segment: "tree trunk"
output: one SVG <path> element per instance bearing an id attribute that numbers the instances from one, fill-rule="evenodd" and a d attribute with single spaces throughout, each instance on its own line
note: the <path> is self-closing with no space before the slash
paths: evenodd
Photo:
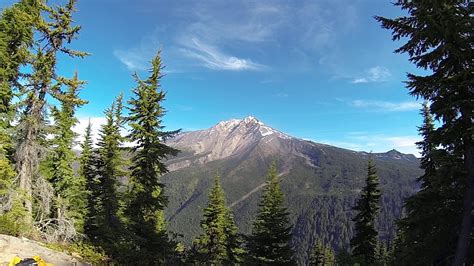
<path id="1" fill-rule="evenodd" d="M 38 174 L 38 170 L 40 161 L 40 153 L 38 139 L 39 134 L 40 134 L 44 104 L 44 94 L 40 93 L 39 97 L 43 96 L 43 98 L 36 99 L 38 98 L 33 97 L 25 115 L 23 129 L 24 132 L 21 135 L 22 139 L 20 140 L 16 154 L 16 164 L 17 168 L 21 200 L 27 212 L 24 218 L 24 222 L 30 226 L 33 222 L 33 214 L 32 205 L 33 195 L 32 191 L 34 178 Z"/>
<path id="2" fill-rule="evenodd" d="M 470 140 L 465 146 L 465 151 L 464 162 L 465 168 L 468 173 L 466 183 L 466 188 L 464 196 L 463 211 L 461 227 L 459 234 L 457 247 L 453 264 L 455 266 L 462 266 L 466 259 L 470 244 L 471 235 L 473 226 L 472 221 L 474 202 L 474 144 Z"/>

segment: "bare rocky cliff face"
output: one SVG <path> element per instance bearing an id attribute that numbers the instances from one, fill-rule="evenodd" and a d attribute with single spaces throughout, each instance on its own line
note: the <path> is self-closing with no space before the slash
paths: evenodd
<path id="1" fill-rule="evenodd" d="M 293 138 L 264 124 L 254 117 L 250 116 L 243 119 L 234 119 L 220 122 L 211 128 L 202 130 L 182 133 L 168 142 L 169 145 L 177 148 L 183 151 L 185 155 L 169 161 L 169 171 L 177 170 L 191 165 L 202 164 L 240 154 L 259 145 L 271 143 L 278 146 L 281 141 L 287 141 Z"/>

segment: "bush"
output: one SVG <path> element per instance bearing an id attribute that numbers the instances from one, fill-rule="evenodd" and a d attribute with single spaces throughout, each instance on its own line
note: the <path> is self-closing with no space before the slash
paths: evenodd
<path id="1" fill-rule="evenodd" d="M 51 243 L 44 245 L 47 247 L 54 250 L 58 251 L 65 252 L 71 255 L 82 258 L 84 261 L 93 265 L 106 265 L 110 260 L 109 258 L 102 249 L 103 248 L 98 247 L 86 242 L 77 242 L 79 243 L 67 244 L 61 244 Z"/>

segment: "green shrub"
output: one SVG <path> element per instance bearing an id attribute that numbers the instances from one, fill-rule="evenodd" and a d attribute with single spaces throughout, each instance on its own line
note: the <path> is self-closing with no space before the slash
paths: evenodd
<path id="1" fill-rule="evenodd" d="M 108 265 L 107 262 L 110 261 L 109 257 L 105 253 L 100 247 L 94 246 L 92 244 L 84 242 L 79 242 L 75 243 L 69 244 L 49 243 L 44 245 L 50 249 L 62 252 L 65 252 L 71 255 L 82 258 L 85 262 L 90 263 L 93 265 Z"/>

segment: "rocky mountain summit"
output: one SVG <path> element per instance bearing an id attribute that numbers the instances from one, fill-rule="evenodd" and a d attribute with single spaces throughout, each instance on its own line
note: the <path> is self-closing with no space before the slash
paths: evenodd
<path id="1" fill-rule="evenodd" d="M 242 119 L 233 119 L 219 122 L 213 127 L 206 129 L 181 133 L 173 139 L 169 140 L 168 144 L 183 151 L 182 155 L 176 158 L 170 160 L 168 164 L 171 171 L 198 164 L 203 164 L 233 156 L 237 156 L 258 147 L 265 156 L 284 155 L 302 157 L 310 166 L 315 166 L 311 158 L 310 150 L 315 148 L 322 150 L 326 147 L 331 147 L 331 146 L 293 137 L 266 125 L 253 116 L 249 116 Z M 373 156 L 381 159 L 385 158 L 392 159 L 402 159 L 412 161 L 417 161 L 415 156 L 408 154 L 403 154 L 395 150 L 392 150 L 386 153 L 374 153 Z M 360 155 L 365 157 L 369 154 L 365 152 L 359 152 Z"/>
<path id="2" fill-rule="evenodd" d="M 169 141 L 169 145 L 173 146 L 184 151 L 191 153 L 193 159 L 187 160 L 171 160 L 169 166 L 170 170 L 175 170 L 189 166 L 194 163 L 207 163 L 216 160 L 221 159 L 247 151 L 262 141 L 267 143 L 277 139 L 282 140 L 292 139 L 291 137 L 264 124 L 251 115 L 243 119 L 234 119 L 220 122 L 211 128 L 202 130 L 181 133 L 175 138 Z"/>

